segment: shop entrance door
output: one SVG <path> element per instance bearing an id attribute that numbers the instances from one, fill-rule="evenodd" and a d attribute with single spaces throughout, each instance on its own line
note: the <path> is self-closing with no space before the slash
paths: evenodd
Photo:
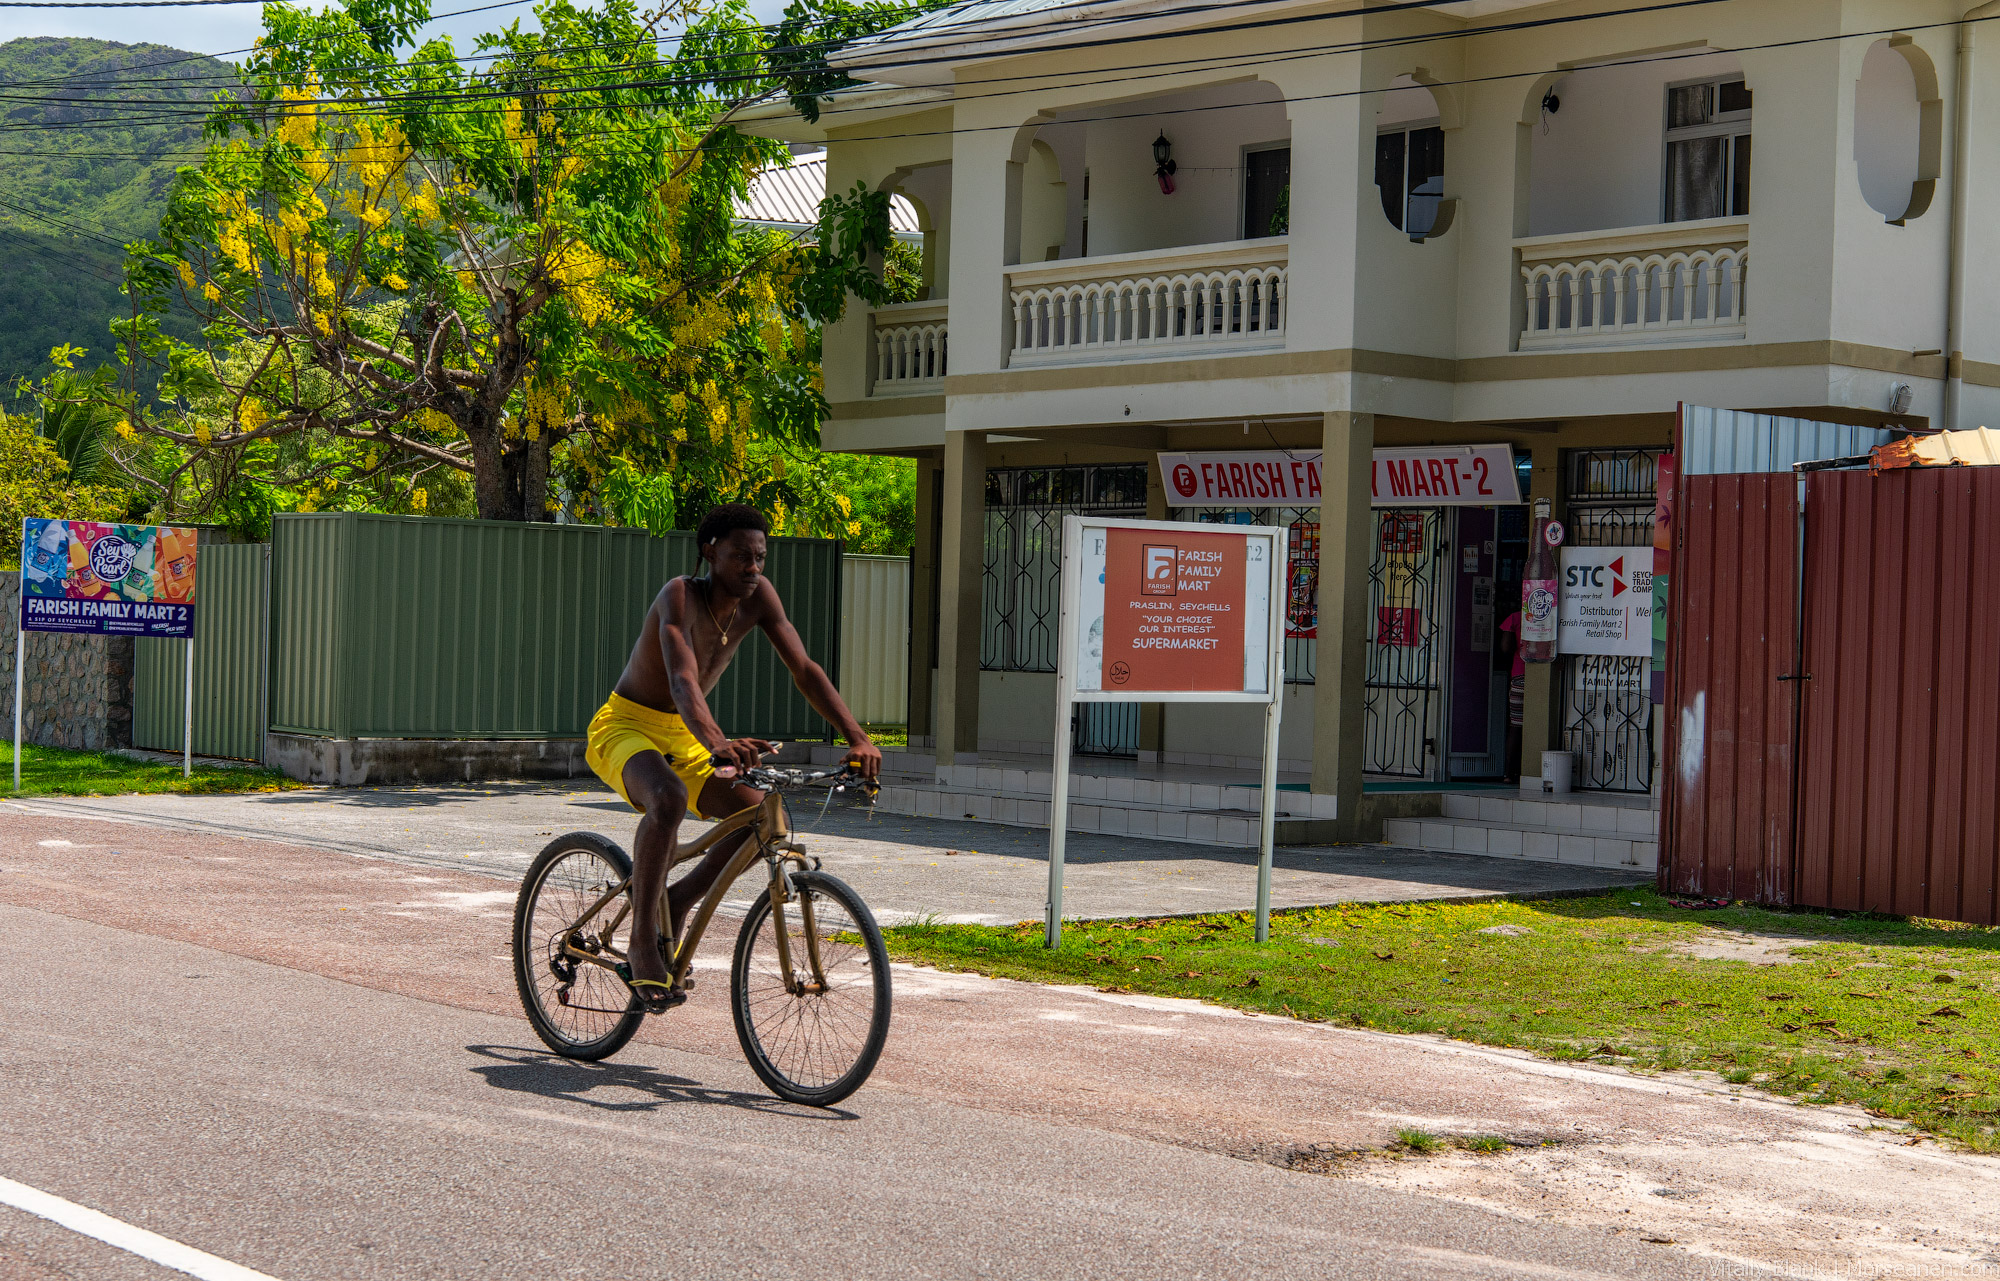
<path id="1" fill-rule="evenodd" d="M 1514 651 L 1499 626 L 1517 609 L 1526 550 L 1525 508 L 1472 507 L 1456 509 L 1449 572 L 1451 602 L 1448 663 L 1447 778 L 1453 780 L 1498 780 L 1508 773 L 1509 690 Z"/>

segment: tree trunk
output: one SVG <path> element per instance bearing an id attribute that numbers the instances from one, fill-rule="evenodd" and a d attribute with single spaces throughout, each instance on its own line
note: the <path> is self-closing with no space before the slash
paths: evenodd
<path id="1" fill-rule="evenodd" d="M 546 433 L 532 440 L 504 441 L 496 424 L 478 430 L 468 427 L 466 432 L 472 444 L 475 498 L 480 519 L 526 522 L 549 522 L 554 518 L 547 508 L 548 485 L 551 445 Z"/>

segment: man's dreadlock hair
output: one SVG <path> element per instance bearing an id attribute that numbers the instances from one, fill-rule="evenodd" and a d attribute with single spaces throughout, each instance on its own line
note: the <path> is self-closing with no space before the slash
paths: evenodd
<path id="1" fill-rule="evenodd" d="M 735 531 L 747 529 L 766 534 L 770 532 L 769 523 L 762 513 L 750 506 L 732 503 L 719 505 L 711 509 L 699 524 L 697 531 L 697 550 L 704 548 Z"/>

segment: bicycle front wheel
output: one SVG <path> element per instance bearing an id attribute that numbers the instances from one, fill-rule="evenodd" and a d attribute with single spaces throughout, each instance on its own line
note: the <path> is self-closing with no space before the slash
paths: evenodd
<path id="1" fill-rule="evenodd" d="M 891 1012 L 891 984 L 886 946 L 871 912 L 852 888 L 839 879 L 819 872 L 794 872 L 795 899 L 775 912 L 768 888 L 753 904 L 738 935 L 732 974 L 732 1009 L 739 1040 L 753 1070 L 776 1095 L 791 1102 L 828 1107 L 858 1090 L 875 1066 L 886 1040 Z M 780 921 L 792 969 L 789 983 L 779 950 Z"/>
<path id="2" fill-rule="evenodd" d="M 516 907 L 513 950 L 517 987 L 526 1015 L 541 1041 L 558 1054 L 581 1060 L 603 1059 L 627 1043 L 643 1021 L 644 1011 L 625 984 L 612 971 L 568 954 L 564 942 L 589 953 L 617 960 L 628 950 L 630 932 L 629 889 L 605 903 L 603 898 L 632 875 L 631 861 L 621 848 L 597 834 L 576 832 L 555 839 L 538 855 L 524 879 Z"/>

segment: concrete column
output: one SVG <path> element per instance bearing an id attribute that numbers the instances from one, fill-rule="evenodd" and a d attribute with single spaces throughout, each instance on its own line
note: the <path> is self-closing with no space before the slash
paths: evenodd
<path id="1" fill-rule="evenodd" d="M 942 460 L 926 456 L 917 460 L 915 507 L 915 540 L 912 557 L 911 626 L 907 726 L 913 741 L 934 735 L 933 706 L 937 662 L 938 616 L 938 574 L 940 542 L 939 480 Z"/>
<path id="2" fill-rule="evenodd" d="M 1341 839 L 1370 839 L 1362 806 L 1363 732 L 1369 592 L 1373 415 L 1332 410 L 1324 416 L 1318 620 L 1315 667 L 1312 792 L 1339 797 L 1338 831 Z"/>
<path id="3" fill-rule="evenodd" d="M 1558 728 L 1554 674 L 1557 663 L 1526 663 L 1524 690 L 1521 769 L 1524 777 L 1538 777 L 1541 771 L 1540 752 L 1557 748 Z M 1529 497 L 1531 504 L 1535 499 L 1548 498 L 1552 503 L 1552 513 L 1558 520 L 1564 517 L 1561 489 L 1560 451 L 1553 438 L 1531 442 L 1532 476 Z"/>
<path id="4" fill-rule="evenodd" d="M 954 764 L 957 755 L 975 755 L 978 746 L 980 649 L 983 602 L 983 521 L 987 443 L 982 432 L 947 432 L 943 469 L 942 531 L 940 554 L 940 624 L 938 641 L 936 759 L 939 766 Z"/>

